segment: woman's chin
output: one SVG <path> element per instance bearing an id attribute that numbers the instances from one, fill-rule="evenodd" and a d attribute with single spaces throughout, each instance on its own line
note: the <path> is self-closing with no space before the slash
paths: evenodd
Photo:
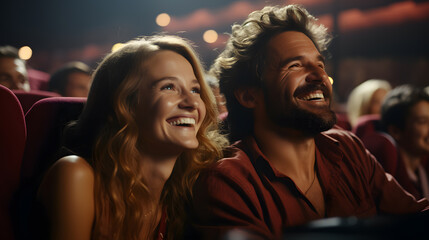
<path id="1" fill-rule="evenodd" d="M 199 144 L 200 143 L 196 140 L 190 140 L 188 141 L 182 142 L 181 141 L 180 146 L 184 148 L 184 150 L 190 150 L 198 148 Z"/>

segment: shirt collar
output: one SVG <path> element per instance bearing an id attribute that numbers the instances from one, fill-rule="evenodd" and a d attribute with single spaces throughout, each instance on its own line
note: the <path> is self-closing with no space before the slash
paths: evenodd
<path id="1" fill-rule="evenodd" d="M 235 144 L 238 148 L 242 149 L 248 156 L 253 165 L 259 170 L 269 173 L 273 174 L 277 177 L 284 177 L 284 175 L 275 169 L 271 164 L 267 157 L 263 154 L 258 145 L 254 137 L 250 136 L 240 141 Z M 316 147 L 319 151 L 327 161 L 338 162 L 342 161 L 343 154 L 339 146 L 340 144 L 337 140 L 328 135 L 328 134 L 324 132 L 315 136 Z M 317 163 L 318 165 L 321 163 Z"/>

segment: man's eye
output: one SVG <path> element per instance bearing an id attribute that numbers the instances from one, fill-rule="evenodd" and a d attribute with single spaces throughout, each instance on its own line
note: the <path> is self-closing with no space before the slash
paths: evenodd
<path id="1" fill-rule="evenodd" d="M 289 67 L 289 68 L 293 68 L 300 67 L 300 64 L 298 63 L 293 63 L 295 64 L 291 64 Z"/>
<path id="2" fill-rule="evenodd" d="M 172 84 L 168 84 L 163 86 L 162 85 L 161 90 L 173 90 L 174 89 L 174 85 Z"/>

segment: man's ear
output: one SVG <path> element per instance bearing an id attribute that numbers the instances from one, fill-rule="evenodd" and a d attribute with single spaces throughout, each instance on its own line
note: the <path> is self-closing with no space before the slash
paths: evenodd
<path id="1" fill-rule="evenodd" d="M 261 102 L 261 97 L 263 97 L 261 90 L 253 87 L 252 88 L 248 87 L 249 88 L 244 88 L 238 89 L 234 91 L 234 94 L 238 102 L 243 106 L 247 108 L 253 109 L 254 108 Z"/>

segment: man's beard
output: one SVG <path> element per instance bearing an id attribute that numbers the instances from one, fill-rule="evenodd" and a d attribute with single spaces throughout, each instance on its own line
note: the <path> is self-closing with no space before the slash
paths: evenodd
<path id="1" fill-rule="evenodd" d="M 331 129 L 335 125 L 336 121 L 336 116 L 334 112 L 329 108 L 327 108 L 323 111 L 318 111 L 317 114 L 298 107 L 298 106 L 290 104 L 285 107 L 277 107 L 279 101 L 273 102 L 266 94 L 266 107 L 268 116 L 272 122 L 278 126 L 297 130 L 308 136 L 314 136 L 321 132 Z"/>

